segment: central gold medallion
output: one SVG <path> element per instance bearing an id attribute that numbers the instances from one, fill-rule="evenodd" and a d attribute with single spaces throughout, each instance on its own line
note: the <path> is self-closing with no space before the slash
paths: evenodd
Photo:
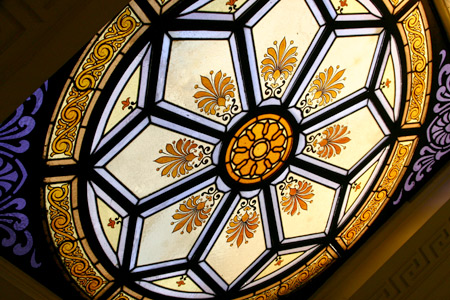
<path id="1" fill-rule="evenodd" d="M 280 116 L 273 114 L 264 114 L 250 120 L 245 124 L 235 133 L 228 146 L 225 156 L 225 163 L 228 174 L 235 180 L 241 183 L 248 184 L 259 182 L 269 177 L 282 167 L 283 163 L 288 157 L 291 151 L 293 143 L 292 129 L 287 121 Z"/>

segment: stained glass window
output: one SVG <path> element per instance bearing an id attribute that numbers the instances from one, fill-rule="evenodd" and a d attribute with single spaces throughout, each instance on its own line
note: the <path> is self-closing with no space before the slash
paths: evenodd
<path id="1" fill-rule="evenodd" d="M 448 113 L 443 51 L 439 29 L 427 3 L 411 0 L 346 0 L 216 1 L 134 0 L 98 33 L 74 61 L 66 66 L 31 98 L 35 106 L 24 118 L 33 118 L 43 99 L 48 112 L 38 121 L 43 133 L 33 138 L 42 171 L 31 178 L 40 189 L 33 197 L 41 198 L 41 209 L 38 236 L 46 238 L 62 274 L 82 296 L 91 299 L 170 299 L 200 298 L 274 299 L 292 293 L 301 293 L 326 276 L 328 267 L 341 260 L 366 232 L 379 225 L 377 216 L 394 212 L 401 199 L 415 194 L 412 183 L 431 170 L 436 159 L 448 160 Z M 2 154 L 4 174 L 25 167 L 11 155 Z M 5 195 L 26 188 L 23 183 L 9 179 L 5 183 Z M 18 114 L 2 125 L 6 136 L 20 119 L 20 108 Z M 5 206 L 21 205 L 5 197 Z M 10 237 L 2 246 L 12 247 L 15 242 Z M 11 145 L 9 152 L 22 153 Z M 7 233 L 18 231 L 5 226 Z M 429 157 L 427 151 L 440 153 Z M 37 265 L 33 252 L 32 265 Z"/>

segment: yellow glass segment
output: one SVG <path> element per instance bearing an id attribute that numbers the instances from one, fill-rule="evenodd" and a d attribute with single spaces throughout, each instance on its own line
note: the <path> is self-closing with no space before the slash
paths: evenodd
<path id="1" fill-rule="evenodd" d="M 233 65 L 229 42 L 225 40 L 182 40 L 173 42 L 172 46 L 165 90 L 165 100 L 178 106 L 223 124 L 227 124 L 230 121 L 222 119 L 219 115 L 229 112 L 232 99 L 236 99 L 236 104 L 238 108 L 233 110 L 234 115 L 238 113 L 242 110 Z"/>
<path id="2" fill-rule="evenodd" d="M 108 133 L 110 130 L 122 120 L 136 107 L 139 88 L 139 82 L 140 78 L 141 66 L 139 66 L 135 71 L 125 86 L 119 97 L 116 102 L 110 115 L 104 131 L 104 134 Z"/>
<path id="3" fill-rule="evenodd" d="M 199 146 L 209 147 L 213 148 L 213 146 L 169 130 L 154 125 L 150 125 L 145 129 L 124 149 L 106 165 L 106 168 L 140 199 L 156 191 L 185 177 L 186 175 L 194 173 L 209 165 L 211 163 L 201 164 L 196 167 L 194 165 L 201 161 L 205 156 Z M 183 148 L 189 141 L 197 146 L 191 149 L 187 155 L 183 152 Z M 179 165 L 172 168 L 170 157 L 178 157 Z M 179 156 L 172 155 L 168 149 L 175 149 Z M 191 171 L 186 169 L 191 167 Z M 167 157 L 167 161 L 163 160 Z"/>
<path id="4" fill-rule="evenodd" d="M 216 190 L 215 185 L 211 185 L 178 202 L 159 212 L 150 216 L 144 220 L 140 244 L 140 249 L 138 257 L 138 266 L 146 265 L 186 257 L 219 203 L 222 198 L 223 194 L 219 192 L 220 197 L 216 200 L 211 199 L 211 194 L 205 193 L 212 188 Z M 141 249 L 151 249 L 151 251 L 144 251 Z"/>
<path id="5" fill-rule="evenodd" d="M 352 185 L 350 185 L 350 191 L 347 202 L 345 210 L 345 214 L 350 209 L 355 202 L 356 200 L 364 189 L 364 188 L 371 177 L 378 163 L 379 162 L 376 162 L 367 170 L 357 179 L 356 179 Z"/>
<path id="6" fill-rule="evenodd" d="M 117 251 L 122 224 L 122 218 L 112 209 L 103 201 L 97 197 L 97 206 L 101 224 L 107 238 L 112 248 Z"/>
<path id="7" fill-rule="evenodd" d="M 281 97 L 302 59 L 307 51 L 319 28 L 317 23 L 305 1 L 293 0 L 281 1 L 265 15 L 263 19 L 253 28 L 254 41 L 258 68 L 260 68 L 260 82 L 264 98 L 269 98 L 264 93 L 266 83 L 275 88 L 281 86 L 284 79 L 286 82 L 281 88 L 282 92 L 276 96 Z M 282 61 L 274 51 L 285 52 L 280 50 L 283 38 L 287 46 L 294 50 L 289 60 L 293 63 L 291 64 L 283 64 Z M 266 59 L 272 59 L 277 62 L 278 68 L 272 68 L 272 76 L 268 78 L 265 74 L 261 74 L 261 70 L 268 66 L 261 63 Z M 289 26 L 280 26 L 278 26 L 288 20 Z M 276 73 L 276 69 L 285 71 L 280 74 Z M 302 12 L 300 18 L 298 12 Z"/>
<path id="8" fill-rule="evenodd" d="M 289 173 L 286 178 L 291 178 L 295 179 L 288 183 L 284 182 L 277 185 L 277 191 L 278 203 L 284 236 L 286 238 L 298 237 L 312 234 L 324 232 L 328 221 L 335 194 L 334 190 L 318 183 L 297 175 L 293 173 Z"/>
<path id="9" fill-rule="evenodd" d="M 384 137 L 384 135 L 368 108 L 365 107 L 347 116 L 308 135 L 306 140 L 314 140 L 310 144 L 316 151 L 316 153 L 311 153 L 307 151 L 308 147 L 302 152 L 305 154 L 325 162 L 330 163 L 343 169 L 348 170 L 352 167 L 370 150 Z"/>
<path id="10" fill-rule="evenodd" d="M 355 0 L 331 0 L 332 3 L 336 11 L 340 14 L 362 14 L 369 13 L 365 7 L 357 1 Z"/>
<path id="11" fill-rule="evenodd" d="M 219 275 L 226 283 L 230 284 L 263 253 L 266 248 L 264 235 L 258 199 L 257 196 L 251 200 L 241 199 L 238 203 L 226 225 L 222 230 L 206 259 L 206 261 Z"/>
<path id="12" fill-rule="evenodd" d="M 277 115 L 271 114 L 264 114 L 250 120 L 237 131 L 228 146 L 225 158 L 227 173 L 236 181 L 247 184 L 258 182 L 263 180 L 269 177 L 280 168 L 291 152 L 293 141 L 292 130 L 288 122 L 283 118 Z"/>
<path id="13" fill-rule="evenodd" d="M 382 81 L 380 85 L 380 88 L 384 95 L 388 101 L 392 108 L 394 108 L 395 102 L 395 93 L 396 89 L 395 80 L 395 72 L 392 57 L 390 54 L 383 74 Z"/>
<path id="14" fill-rule="evenodd" d="M 155 281 L 153 283 L 157 285 L 168 289 L 186 292 L 191 292 L 195 293 L 199 292 L 203 292 L 195 283 L 190 277 L 186 275 L 182 275 Z"/>
<path id="15" fill-rule="evenodd" d="M 310 83 L 296 106 L 302 109 L 300 102 L 306 99 L 310 101 L 317 106 L 309 111 L 303 111 L 304 116 L 310 115 L 324 108 L 329 105 L 338 101 L 356 91 L 360 90 L 365 86 L 378 40 L 378 35 L 372 35 L 368 36 L 344 37 L 338 37 L 334 42 Z"/>
<path id="16" fill-rule="evenodd" d="M 256 277 L 254 281 L 256 281 L 267 276 L 276 271 L 277 271 L 302 255 L 305 252 L 296 252 L 298 253 L 294 253 L 277 256 L 260 274 Z"/>

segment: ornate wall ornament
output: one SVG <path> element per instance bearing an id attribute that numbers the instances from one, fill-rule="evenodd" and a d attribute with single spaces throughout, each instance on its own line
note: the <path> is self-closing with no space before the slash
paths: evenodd
<path id="1" fill-rule="evenodd" d="M 74 83 L 70 87 L 61 106 L 58 111 L 54 129 L 49 142 L 51 151 L 48 154 L 48 159 L 65 158 L 72 158 L 74 155 L 74 144 L 77 137 L 81 121 L 92 98 L 92 95 L 109 66 L 109 65 L 130 38 L 142 25 L 132 11 L 130 7 L 126 7 L 119 15 L 113 23 L 107 28 L 103 32 L 100 37 L 91 48 L 89 53 L 84 60 L 74 79 Z"/>
<path id="2" fill-rule="evenodd" d="M 447 51 L 443 50 L 440 52 L 441 58 L 439 69 L 438 81 L 439 87 L 436 92 L 436 96 L 437 102 L 433 108 L 433 110 L 437 115 L 431 122 L 427 129 L 427 145 L 423 146 L 419 152 L 420 156 L 415 162 L 411 171 L 406 180 L 402 190 L 399 196 L 393 203 L 398 205 L 402 199 L 403 191 L 409 192 L 415 187 L 417 183 L 423 180 L 426 174 L 432 171 L 438 161 L 442 161 L 450 151 L 450 83 L 449 79 L 450 69 L 450 63 L 445 63 Z"/>
<path id="3" fill-rule="evenodd" d="M 1 246 L 5 248 L 12 247 L 12 251 L 14 255 L 22 256 L 31 253 L 30 265 L 34 268 L 40 267 L 41 263 L 36 262 L 33 236 L 29 230 L 29 218 L 23 211 L 27 204 L 27 200 L 17 195 L 26 182 L 28 175 L 27 168 L 21 161 L 20 156 L 28 151 L 30 147 L 30 143 L 28 137 L 35 127 L 35 115 L 39 110 L 42 104 L 48 86 L 46 81 L 43 86 L 34 92 L 32 96 L 27 99 L 25 103 L 18 107 L 14 115 L 7 122 L 0 124 L 0 230 L 7 235 L 1 241 Z M 26 112 L 25 106 L 34 106 L 30 112 Z"/>
<path id="4" fill-rule="evenodd" d="M 431 64 L 428 63 L 431 59 L 431 45 L 428 44 L 428 40 L 429 31 L 425 30 L 423 20 L 422 11 L 417 7 L 406 16 L 402 22 L 403 28 L 407 37 L 407 48 L 410 53 L 411 74 L 412 78 L 411 83 L 410 99 L 407 105 L 407 109 L 403 118 L 403 124 L 416 126 L 423 123 L 425 117 L 429 99 L 429 96 L 427 90 L 430 83 Z"/>
<path id="5" fill-rule="evenodd" d="M 46 205 L 48 212 L 47 217 L 52 240 L 60 256 L 62 263 L 72 277 L 83 291 L 91 297 L 97 294 L 107 283 L 106 279 L 100 275 L 93 264 L 87 256 L 84 251 L 74 225 L 71 203 L 71 190 L 72 188 L 70 183 L 59 183 L 57 184 L 49 184 L 45 186 L 46 200 Z"/>

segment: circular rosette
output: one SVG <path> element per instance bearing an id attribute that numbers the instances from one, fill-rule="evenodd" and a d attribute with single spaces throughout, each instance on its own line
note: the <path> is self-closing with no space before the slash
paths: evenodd
<path id="1" fill-rule="evenodd" d="M 282 117 L 272 114 L 264 114 L 250 120 L 245 124 L 235 133 L 228 146 L 225 161 L 228 175 L 236 181 L 247 184 L 259 182 L 269 177 L 281 168 L 291 152 L 293 143 L 293 136 L 292 130 L 288 122 Z"/>

